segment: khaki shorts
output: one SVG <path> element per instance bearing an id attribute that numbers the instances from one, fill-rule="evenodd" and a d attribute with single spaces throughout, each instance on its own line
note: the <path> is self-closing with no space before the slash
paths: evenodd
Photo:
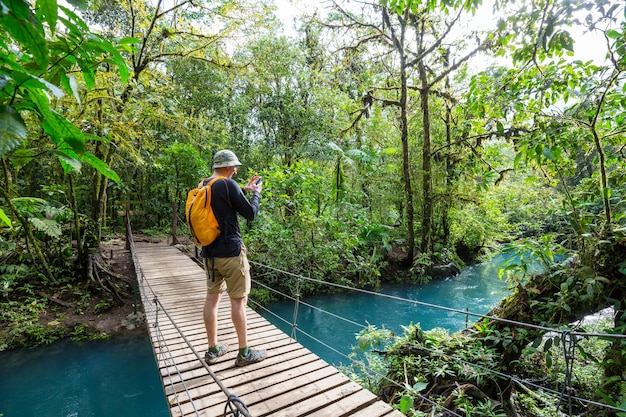
<path id="1" fill-rule="evenodd" d="M 219 293 L 226 290 L 230 297 L 236 299 L 245 297 L 249 294 L 251 286 L 250 266 L 247 257 L 247 248 L 242 244 L 240 255 L 235 257 L 219 258 L 203 258 L 204 267 L 207 278 L 207 293 Z"/>

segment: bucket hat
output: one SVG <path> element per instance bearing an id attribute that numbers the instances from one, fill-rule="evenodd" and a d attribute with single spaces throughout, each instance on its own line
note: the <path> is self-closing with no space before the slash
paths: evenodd
<path id="1" fill-rule="evenodd" d="M 218 168 L 234 166 L 240 166 L 241 164 L 234 152 L 227 150 L 221 150 L 216 152 L 213 159 L 213 169 Z"/>

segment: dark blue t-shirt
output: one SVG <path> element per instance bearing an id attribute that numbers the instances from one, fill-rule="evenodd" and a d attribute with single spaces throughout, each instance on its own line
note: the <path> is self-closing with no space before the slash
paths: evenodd
<path id="1" fill-rule="evenodd" d="M 260 198 L 260 193 L 254 190 L 249 201 L 244 194 L 242 188 L 233 179 L 223 178 L 212 184 L 211 191 L 211 204 L 221 232 L 217 239 L 212 243 L 202 248 L 201 255 L 208 258 L 215 257 L 230 257 L 239 256 L 241 249 L 242 240 L 238 218 L 238 213 L 246 219 L 251 221 L 257 216 L 259 208 Z"/>

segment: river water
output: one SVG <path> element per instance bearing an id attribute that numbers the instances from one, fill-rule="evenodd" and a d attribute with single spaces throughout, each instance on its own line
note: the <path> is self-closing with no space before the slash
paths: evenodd
<path id="1" fill-rule="evenodd" d="M 59 342 L 44 347 L 5 352 L 0 352 L 0 416 L 7 417 L 168 417 L 169 413 L 150 342 L 147 333 L 144 337 L 129 339 L 115 339 L 87 343 Z M 345 357 L 356 343 L 355 334 L 368 324 L 393 330 L 397 334 L 402 334 L 402 325 L 419 322 L 423 329 L 442 327 L 452 332 L 463 328 L 476 319 L 463 314 L 358 292 L 307 297 L 303 301 L 339 316 L 348 318 L 351 322 L 346 322 L 313 308 L 300 305 L 297 318 L 298 328 L 312 337 L 297 333 L 298 341 L 328 362 L 335 365 L 349 363 Z M 382 288 L 383 294 L 480 314 L 486 313 L 507 294 L 507 285 L 498 279 L 498 268 L 503 257 L 495 257 L 490 262 L 468 267 L 460 275 L 435 281 L 423 286 L 403 285 L 390 285 Z M 271 308 L 274 313 L 291 323 L 294 312 L 294 301 L 274 303 Z M 262 314 L 289 335 L 292 326 L 268 313 Z M 332 350 L 314 340 L 323 340 Z"/>
<path id="2" fill-rule="evenodd" d="M 465 314 L 359 292 L 350 293 L 328 294 L 305 297 L 302 301 L 314 307 L 299 304 L 297 318 L 297 328 L 307 334 L 297 331 L 296 337 L 299 342 L 326 361 L 334 365 L 346 364 L 350 362 L 345 358 L 351 351 L 351 346 L 356 345 L 356 334 L 365 326 L 372 325 L 379 329 L 383 328 L 393 330 L 397 336 L 402 334 L 402 326 L 419 323 L 422 329 L 427 330 L 437 327 L 441 327 L 451 332 L 460 330 L 476 321 L 477 317 Z M 497 255 L 488 262 L 467 267 L 457 276 L 433 281 L 423 286 L 407 285 L 388 285 L 382 288 L 381 293 L 422 303 L 437 305 L 478 314 L 484 314 L 499 303 L 508 293 L 507 284 L 499 279 L 498 272 L 501 262 L 506 258 L 502 255 Z M 287 300 L 272 304 L 269 309 L 280 318 L 266 312 L 262 312 L 263 316 L 285 332 L 291 335 L 295 302 Z M 335 316 L 346 318 L 349 322 L 336 318 Z"/>
<path id="3" fill-rule="evenodd" d="M 145 337 L 125 338 L 115 338 L 103 341 L 75 343 L 68 341 L 62 341 L 43 347 L 0 352 L 0 415 L 6 417 L 170 417 L 150 341 L 146 333 Z"/>

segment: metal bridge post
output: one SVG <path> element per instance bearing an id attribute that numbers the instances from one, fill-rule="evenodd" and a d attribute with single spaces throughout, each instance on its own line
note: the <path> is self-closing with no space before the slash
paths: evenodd
<path id="1" fill-rule="evenodd" d="M 300 293 L 302 281 L 299 277 L 296 281 L 295 296 L 295 301 L 293 317 L 292 321 L 292 325 L 291 338 L 297 341 L 297 318 L 300 300 Z"/>

